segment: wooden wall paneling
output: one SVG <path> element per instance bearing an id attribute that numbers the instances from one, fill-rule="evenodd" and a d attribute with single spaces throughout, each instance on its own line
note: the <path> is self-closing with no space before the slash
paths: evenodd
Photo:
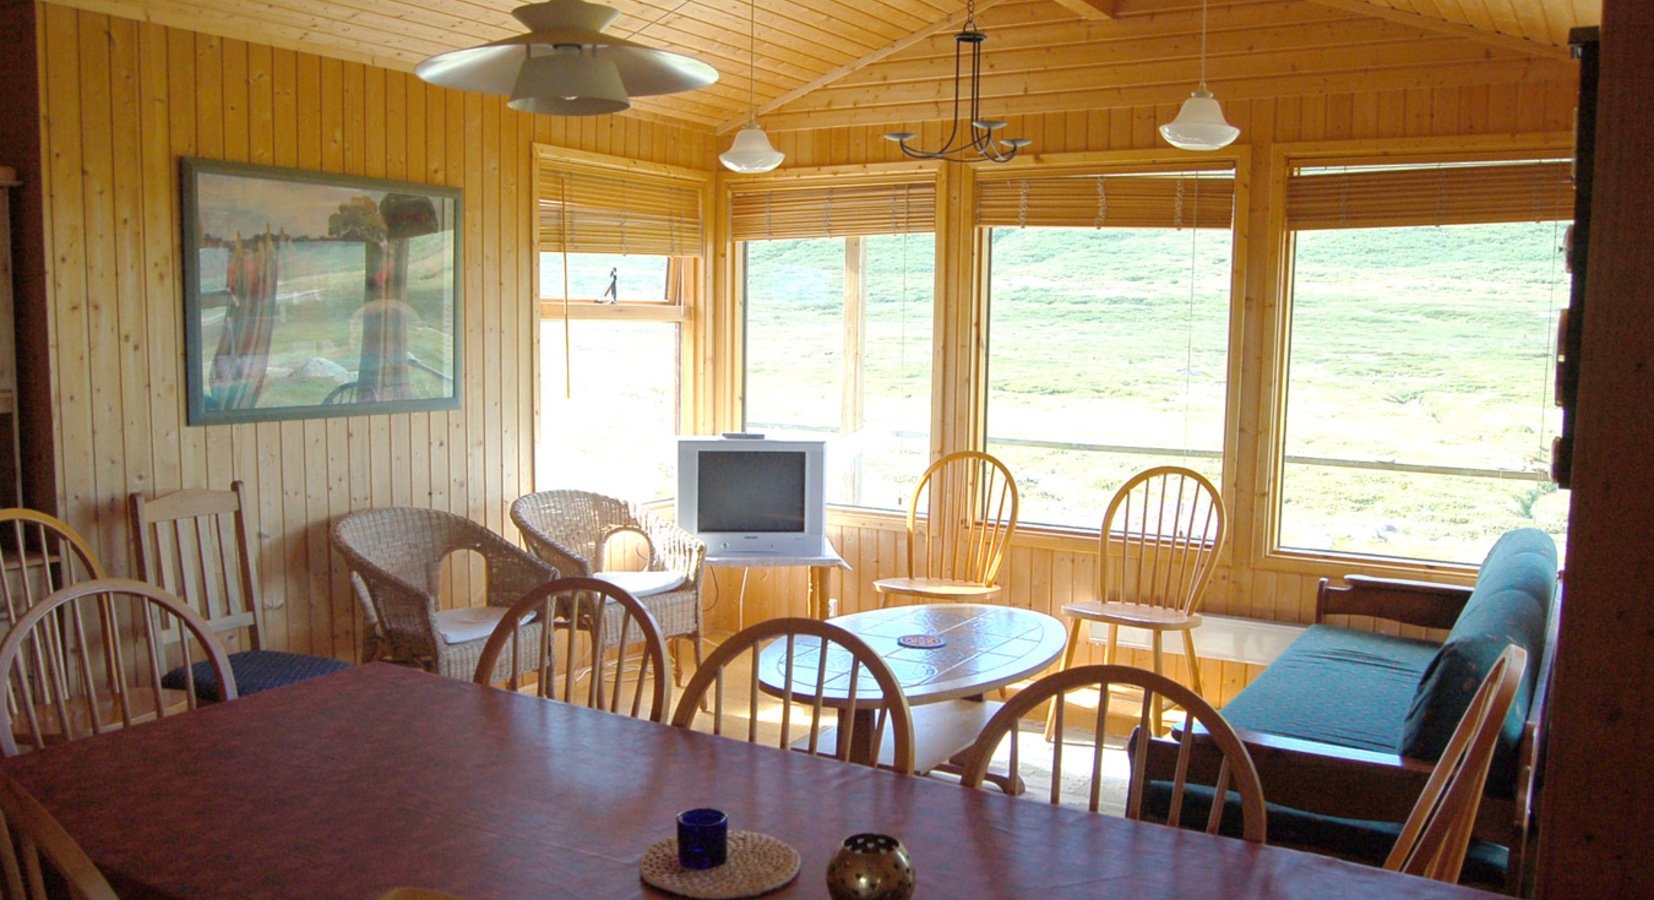
<path id="1" fill-rule="evenodd" d="M 506 202 L 488 202 L 482 208 L 482 283 L 481 335 L 484 347 L 496 349 L 484 352 L 477 361 L 481 369 L 482 406 L 477 451 L 480 455 L 474 474 L 478 476 L 472 498 L 474 509 L 480 507 L 478 519 L 496 531 L 502 530 L 503 511 L 499 503 L 488 500 L 499 496 L 501 484 L 498 468 L 486 462 L 500 458 L 500 432 L 493 426 L 500 413 L 502 346 L 500 322 L 504 248 L 500 239 L 510 204 Z M 486 155 L 482 167 L 482 195 L 491 198 L 501 198 L 501 162 L 503 120 L 509 116 L 501 98 L 490 96 L 482 99 L 483 140 L 496 151 Z"/>
<path id="2" fill-rule="evenodd" d="M 87 484 L 93 499 L 92 514 L 99 523 L 99 537 L 91 539 L 100 559 L 121 568 L 125 557 L 124 529 L 106 499 L 109 489 L 119 490 L 125 477 L 122 459 L 122 416 L 119 378 L 106 378 L 109 348 L 119 347 L 119 307 L 116 259 L 113 114 L 110 87 L 110 25 L 107 17 L 83 13 L 80 30 L 82 170 L 86 257 L 88 264 L 84 310 L 87 345 L 84 349 L 92 376 L 88 388 L 91 405 L 91 443 L 95 461 Z"/>
<path id="3" fill-rule="evenodd" d="M 314 621 L 326 620 L 327 643 L 313 642 L 313 650 L 354 658 L 361 653 L 361 645 L 353 637 L 363 617 L 358 603 L 349 601 L 349 578 L 340 559 L 334 558 L 331 541 L 319 549 L 313 536 L 309 542 L 312 565 L 309 586 Z M 321 423 L 321 452 L 325 461 L 319 473 L 311 473 L 311 478 L 321 475 L 324 481 L 323 497 L 319 503 L 306 503 L 306 532 L 325 531 L 333 519 L 352 510 L 352 473 L 356 472 L 356 460 L 367 460 L 362 443 L 351 440 L 362 417 L 333 417 Z M 343 132 L 338 163 L 347 174 L 366 174 L 366 169 L 356 162 L 359 144 L 351 139 L 351 131 Z M 339 117 L 359 117 L 357 99 L 342 65 L 339 89 Z M 327 616 L 314 615 L 320 597 L 327 597 Z M 315 589 L 326 576 L 326 592 Z"/>
<path id="4" fill-rule="evenodd" d="M 463 188 L 465 197 L 461 234 L 464 269 L 461 285 L 464 301 L 461 346 L 464 383 L 461 390 L 462 409 L 448 414 L 448 473 L 447 510 L 464 515 L 469 513 L 467 491 L 469 474 L 467 421 L 476 414 L 477 404 L 471 385 L 476 383 L 476 354 L 481 346 L 480 338 L 474 341 L 472 329 L 476 319 L 480 296 L 480 283 L 475 264 L 480 218 L 480 188 L 473 187 L 470 155 L 466 147 L 477 146 L 474 135 L 468 124 L 480 109 L 467 94 L 447 89 L 434 89 L 442 94 L 446 118 L 445 166 L 448 186 Z M 461 593 L 461 583 L 469 584 L 468 561 L 460 560 L 449 572 L 447 597 Z"/>
<path id="5" fill-rule="evenodd" d="M 425 182 L 427 165 L 426 109 L 424 83 L 404 73 L 392 72 L 386 75 L 386 89 L 389 106 L 387 117 L 387 178 Z M 431 475 L 431 412 L 421 412 L 408 415 L 406 439 L 410 461 L 408 467 L 408 505 L 424 507 L 432 506 Z"/>
<path id="6" fill-rule="evenodd" d="M 1569 534 L 1566 563 L 1568 586 L 1558 645 L 1541 821 L 1537 896 L 1551 900 L 1580 897 L 1641 898 L 1654 893 L 1654 782 L 1646 773 L 1646 742 L 1654 738 L 1654 684 L 1640 665 L 1654 649 L 1654 620 L 1640 566 L 1654 551 L 1654 469 L 1650 464 L 1654 420 L 1648 359 L 1654 355 L 1654 333 L 1646 326 L 1650 284 L 1654 282 L 1654 219 L 1647 204 L 1654 182 L 1649 160 L 1654 157 L 1654 63 L 1645 50 L 1654 36 L 1654 16 L 1645 2 L 1606 0 L 1603 4 L 1592 217 Z"/>
<path id="7" fill-rule="evenodd" d="M 518 497 L 518 459 L 516 429 L 507 434 L 503 428 L 505 421 L 515 421 L 519 372 L 527 354 L 521 343 L 525 336 L 516 319 L 517 309 L 531 304 L 517 302 L 522 285 L 519 270 L 519 259 L 526 263 L 526 254 L 519 254 L 521 231 L 517 223 L 527 211 L 522 201 L 529 193 L 528 186 L 519 181 L 519 163 L 531 153 L 531 146 L 518 140 L 518 123 L 526 116 L 506 108 L 502 102 L 500 127 L 499 188 L 489 196 L 501 198 L 496 204 L 500 213 L 499 233 L 495 239 L 500 247 L 499 277 L 501 282 L 494 339 L 489 343 L 498 347 L 495 390 L 489 392 L 499 406 L 490 410 L 493 420 L 503 426 L 497 431 L 495 456 L 501 462 L 488 470 L 499 473 L 500 481 L 489 493 L 495 500 L 496 529 L 516 541 L 516 530 L 506 513 L 509 503 Z"/>
<path id="8" fill-rule="evenodd" d="M 451 471 L 445 441 L 428 442 L 430 457 L 417 453 L 410 421 L 366 418 L 206 428 L 182 423 L 176 157 L 195 156 L 406 177 L 409 157 L 422 171 L 450 142 L 462 153 L 468 121 L 461 109 L 451 122 L 444 103 L 414 105 L 422 127 L 406 126 L 408 76 L 326 61 L 306 54 L 43 5 L 40 31 L 44 142 L 54 151 L 41 186 L 48 197 L 41 244 L 51 251 L 44 337 L 52 349 L 52 431 L 59 512 L 88 534 L 112 572 L 127 569 L 123 498 L 131 489 L 154 493 L 241 477 L 248 482 L 257 519 L 255 556 L 267 607 L 267 629 L 275 645 L 352 656 L 355 624 L 342 577 L 328 566 L 327 523 L 348 509 L 374 502 L 374 468 L 390 469 L 395 499 L 438 498 L 438 489 L 416 489 L 436 471 L 444 500 L 456 483 L 470 495 L 477 480 Z M 519 391 L 509 410 L 472 405 L 501 444 L 497 484 L 520 482 L 530 470 L 511 451 L 533 446 L 518 421 L 532 416 L 532 398 Z M 373 429 L 387 420 L 397 432 L 388 464 L 370 451 Z M 521 254 L 496 285 L 515 299 L 528 285 Z M 510 228 L 490 237 L 511 252 L 521 245 L 527 219 L 516 210 Z M 525 179 L 528 166 L 507 140 L 511 174 L 501 192 Z M 463 411 L 439 419 L 440 433 L 468 425 Z M 533 343 L 521 332 L 513 349 L 518 361 Z M 494 496 L 496 524 L 506 497 Z"/>
<path id="9" fill-rule="evenodd" d="M 275 423 L 261 423 L 248 427 L 251 439 L 243 444 L 236 471 L 248 490 L 249 549 L 260 590 L 263 640 L 272 642 L 286 630 L 286 581 L 280 577 L 272 547 L 272 515 L 280 511 L 280 426 Z M 296 77 L 295 57 L 291 51 L 280 51 L 257 43 L 248 46 L 249 108 L 249 161 L 263 165 L 295 166 L 297 113 L 294 84 Z"/>
<path id="10" fill-rule="evenodd" d="M 46 204 L 51 213 L 45 236 L 47 257 L 52 266 L 48 280 L 54 302 L 48 320 L 52 345 L 60 349 L 53 367 L 52 392 L 54 405 L 74 411 L 56 418 L 53 443 L 58 452 L 57 495 L 61 498 L 59 514 L 76 527 L 90 533 L 98 524 L 89 486 L 82 477 L 92 469 L 91 407 L 86 394 L 91 376 L 85 347 L 88 339 L 85 310 L 87 283 L 83 182 L 80 177 L 82 153 L 79 54 L 76 15 L 73 11 L 44 6 L 42 59 L 60 61 L 66 68 L 58 78 L 43 77 L 44 111 L 50 131 L 45 144 L 51 149 L 45 160 Z"/>
<path id="11" fill-rule="evenodd" d="M 139 41 L 138 114 L 140 118 L 141 176 L 144 191 L 142 225 L 146 277 L 142 302 L 145 319 L 143 343 L 148 369 L 149 435 L 151 466 L 149 489 L 181 483 L 179 448 L 183 421 L 179 374 L 182 364 L 178 266 L 176 208 L 176 164 L 173 158 L 169 95 L 172 88 L 168 32 L 158 26 L 142 24 Z"/>
<path id="12" fill-rule="evenodd" d="M 465 145 L 467 149 L 464 165 L 466 195 L 480 200 L 470 205 L 465 223 L 465 288 L 467 295 L 467 316 L 464 324 L 467 365 L 463 449 L 459 457 L 464 469 L 457 511 L 476 521 L 484 522 L 482 487 L 484 440 L 482 432 L 484 416 L 483 372 L 486 367 L 483 322 L 487 300 L 484 286 L 486 279 L 485 267 L 490 257 L 485 248 L 485 225 L 488 216 L 484 180 L 486 149 L 484 110 L 486 98 L 472 92 L 463 95 Z M 456 588 L 459 595 L 468 599 L 481 583 L 481 572 L 473 573 L 469 555 L 456 559 Z"/>
<path id="13" fill-rule="evenodd" d="M 196 125 L 197 154 L 204 158 L 218 160 L 227 158 L 226 122 L 225 45 L 227 39 L 197 33 L 195 40 L 195 84 L 197 93 L 194 106 Z M 198 440 L 188 442 L 186 461 L 199 450 L 198 465 L 186 464 L 185 476 L 186 484 L 193 487 L 210 487 L 206 473 L 233 471 L 233 438 L 230 426 L 221 426 L 188 429 L 198 434 Z M 203 342 L 208 340 L 204 333 Z"/>
<path id="14" fill-rule="evenodd" d="M 514 389 L 504 420 L 518 424 L 508 436 L 508 442 L 516 442 L 508 471 L 514 481 L 502 499 L 507 506 L 517 498 L 535 490 L 537 424 L 535 418 L 535 396 L 540 374 L 541 337 L 538 326 L 540 317 L 537 282 L 537 252 L 534 246 L 536 212 L 532 203 L 534 116 L 516 113 L 517 127 L 516 149 L 509 158 L 516 167 L 514 196 L 516 232 L 508 241 L 518 254 L 513 270 L 515 283 L 508 291 L 507 333 L 515 342 L 516 360 L 501 375 Z M 634 152 L 641 155 L 641 129 L 634 126 L 632 133 Z M 507 514 L 505 518 L 506 527 L 511 534 L 516 534 Z"/>
<path id="15" fill-rule="evenodd" d="M 1006 588 L 998 601 L 1014 606 L 1029 607 L 1032 601 L 1032 552 L 1029 547 L 1013 545 L 1006 550 L 1003 564 L 999 574 L 999 583 Z"/>
<path id="16" fill-rule="evenodd" d="M 420 109 L 424 118 L 424 140 L 423 169 L 409 172 L 419 180 L 440 185 L 450 184 L 453 177 L 446 160 L 447 145 L 446 141 L 447 91 L 412 79 L 409 83 L 410 94 L 416 94 L 424 99 L 417 104 L 410 101 L 410 109 Z M 428 492 L 425 499 L 416 498 L 416 502 L 427 503 L 432 509 L 450 509 L 450 472 L 448 448 L 451 430 L 450 420 L 460 413 L 440 411 L 428 414 L 428 463 L 426 469 Z"/>
<path id="17" fill-rule="evenodd" d="M 151 483 L 152 465 L 145 288 L 144 205 L 143 146 L 138 80 L 142 70 L 139 57 L 139 25 L 133 21 L 115 19 L 110 22 L 110 76 L 114 143 L 113 169 L 129 175 L 114 180 L 115 264 L 117 279 L 118 323 L 123 445 L 122 464 L 125 490 L 147 491 Z M 129 554 L 121 553 L 123 565 Z"/>

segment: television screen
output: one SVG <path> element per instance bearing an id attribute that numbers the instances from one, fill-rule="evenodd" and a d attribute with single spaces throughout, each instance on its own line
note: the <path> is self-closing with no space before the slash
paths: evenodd
<path id="1" fill-rule="evenodd" d="M 803 532 L 806 528 L 806 455 L 803 451 L 747 452 L 707 450 L 699 454 L 698 481 L 698 530 L 705 532 L 743 532 L 750 533 Z"/>

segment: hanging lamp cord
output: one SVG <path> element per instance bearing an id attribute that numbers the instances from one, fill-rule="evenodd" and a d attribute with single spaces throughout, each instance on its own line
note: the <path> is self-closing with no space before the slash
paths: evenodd
<path id="1" fill-rule="evenodd" d="M 749 124 L 755 124 L 755 6 L 756 0 L 750 0 L 749 5 Z"/>
<path id="2" fill-rule="evenodd" d="M 1209 0 L 1203 0 L 1202 5 L 1201 57 L 1200 82 L 1200 90 L 1206 90 L 1206 68 L 1207 48 L 1208 10 Z"/>
<path id="3" fill-rule="evenodd" d="M 563 300 L 562 307 L 564 331 L 565 383 L 565 399 L 572 399 L 572 343 L 570 333 L 569 310 L 569 274 L 568 251 L 569 235 L 567 225 L 568 210 L 567 193 L 567 177 L 560 179 L 560 219 L 562 244 L 561 249 L 562 262 Z"/>

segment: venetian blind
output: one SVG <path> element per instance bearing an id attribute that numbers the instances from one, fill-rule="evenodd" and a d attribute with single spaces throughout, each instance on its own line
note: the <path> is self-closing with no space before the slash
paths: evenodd
<path id="1" fill-rule="evenodd" d="M 1288 181 L 1286 211 L 1289 228 L 1304 230 L 1565 220 L 1572 218 L 1574 201 L 1569 164 L 1564 161 L 1537 161 L 1533 162 L 1348 167 L 1304 166 L 1296 168 Z"/>
<path id="2" fill-rule="evenodd" d="M 540 160 L 537 165 L 538 227 L 537 249 L 543 252 L 608 253 L 671 256 L 700 256 L 703 249 L 701 191 L 699 186 L 641 174 L 596 172 L 559 167 L 555 162 Z"/>
<path id="3" fill-rule="evenodd" d="M 977 187 L 977 225 L 998 227 L 1108 227 L 1137 228 L 1230 227 L 1234 200 L 1234 178 L 1226 173 L 1131 175 L 1073 175 L 982 180 Z"/>
<path id="4" fill-rule="evenodd" d="M 740 191 L 732 197 L 731 227 L 734 240 L 790 239 L 933 232 L 935 228 L 936 189 L 934 181 L 889 184 L 825 186 L 767 191 Z"/>

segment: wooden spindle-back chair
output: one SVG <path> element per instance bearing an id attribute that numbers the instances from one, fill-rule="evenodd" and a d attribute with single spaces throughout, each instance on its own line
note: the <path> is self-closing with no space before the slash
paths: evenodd
<path id="1" fill-rule="evenodd" d="M 0 510 L 0 599 L 4 604 L 6 623 L 13 623 L 40 600 L 61 588 L 80 582 L 104 577 L 104 571 L 87 542 L 68 524 L 50 515 L 29 509 L 9 508 Z"/>
<path id="2" fill-rule="evenodd" d="M 8 775 L 0 772 L 0 900 L 47 900 L 61 895 L 49 890 L 48 871 L 74 900 L 119 900 L 96 866 L 73 838 L 44 806 Z"/>
<path id="3" fill-rule="evenodd" d="M 139 577 L 176 595 L 203 616 L 231 652 L 229 658 L 242 696 L 342 670 L 350 664 L 332 658 L 267 649 L 263 636 L 263 607 L 253 569 L 243 482 L 235 481 L 228 491 L 185 489 L 149 499 L 138 493 L 129 495 L 129 518 L 137 539 Z M 217 694 L 210 667 L 198 663 L 192 681 L 204 701 Z M 181 690 L 186 679 L 182 670 L 173 670 L 163 678 L 163 687 Z"/>
<path id="4" fill-rule="evenodd" d="M 838 626 L 808 618 L 789 617 L 768 620 L 748 627 L 725 640 L 699 667 L 678 700 L 672 723 L 675 727 L 693 727 L 698 714 L 709 716 L 711 732 L 725 735 L 735 714 L 726 702 L 726 675 L 743 654 L 748 657 L 750 678 L 745 705 L 745 740 L 754 743 L 768 742 L 761 722 L 760 684 L 767 665 L 780 704 L 779 733 L 772 742 L 777 746 L 851 761 L 860 753 L 867 764 L 885 764 L 899 772 L 912 773 L 914 757 L 913 723 L 905 695 L 886 663 L 861 638 Z M 837 724 L 829 733 L 824 724 L 830 711 Z M 702 712 L 703 700 L 711 693 L 710 712 Z M 803 734 L 795 734 L 795 725 L 803 725 Z M 766 657 L 765 646 L 777 644 Z M 881 754 L 889 757 L 888 763 L 880 762 Z"/>
<path id="5" fill-rule="evenodd" d="M 1164 673 L 1163 634 L 1171 630 L 1182 634 L 1190 681 L 1196 694 L 1204 694 L 1192 632 L 1202 621 L 1198 611 L 1227 536 L 1227 518 L 1220 492 L 1208 478 L 1192 470 L 1176 466 L 1157 466 L 1129 478 L 1114 495 L 1103 519 L 1099 539 L 1098 598 L 1065 604 L 1062 610 L 1072 621 L 1061 668 L 1073 667 L 1085 621 L 1108 625 L 1105 662 L 1116 662 L 1121 625 L 1145 630 L 1151 635 L 1152 671 Z M 1154 715 L 1157 731 L 1163 729 L 1161 708 Z M 1048 737 L 1055 725 L 1048 724 Z"/>
<path id="6" fill-rule="evenodd" d="M 1006 465 L 991 455 L 977 451 L 960 451 L 943 456 L 926 470 L 912 493 L 906 520 L 907 575 L 877 580 L 873 583 L 882 607 L 895 595 L 908 595 L 934 601 L 969 602 L 993 599 L 1001 590 L 996 578 L 1017 523 L 1019 491 Z"/>
<path id="7" fill-rule="evenodd" d="M 1501 728 L 1524 678 L 1527 651 L 1513 644 L 1506 648 L 1488 671 L 1449 740 L 1383 867 L 1454 884 L 1459 880 Z"/>
<path id="8" fill-rule="evenodd" d="M 507 688 L 522 690 L 524 673 L 535 672 L 537 696 L 579 703 L 592 707 L 664 723 L 670 710 L 665 641 L 655 620 L 641 602 L 610 582 L 595 578 L 573 577 L 559 579 L 528 593 L 508 609 L 481 652 L 474 680 L 481 684 L 493 684 L 493 676 L 505 662 Z M 584 639 L 586 652 L 592 654 L 593 665 L 582 674 L 574 645 Z M 571 620 L 566 627 L 528 629 L 529 624 L 553 622 L 566 616 Z M 555 634 L 565 635 L 565 651 L 555 651 Z M 577 686 L 580 674 L 588 676 L 583 699 Z M 557 659 L 562 658 L 563 672 L 557 673 Z"/>
<path id="9" fill-rule="evenodd" d="M 238 695 L 228 658 L 205 619 L 166 590 L 130 579 L 99 579 L 66 587 L 44 599 L 19 618 L 0 643 L 0 672 L 6 679 L 6 704 L 0 711 L 0 754 L 7 756 L 126 727 L 197 706 L 199 701 L 193 678 L 194 662 L 207 662 L 219 688 L 216 699 L 231 700 Z M 187 676 L 182 691 L 166 690 L 160 681 L 167 670 L 182 665 Z"/>
<path id="10" fill-rule="evenodd" d="M 1221 763 L 1209 786 L 1213 792 L 1199 800 L 1208 804 L 1203 829 L 1209 833 L 1218 833 L 1228 791 L 1240 794 L 1243 838 L 1261 844 L 1266 834 L 1266 813 L 1260 780 L 1248 751 L 1222 716 L 1194 692 L 1163 675 L 1134 667 L 1115 665 L 1091 665 L 1072 668 L 1041 678 L 1007 702 L 984 727 L 976 742 L 962 756 L 962 784 L 973 788 L 982 786 L 999 747 L 1008 740 L 1006 778 L 1013 783 L 1021 777 L 1023 752 L 1017 737 L 1020 720 L 1044 703 L 1052 702 L 1058 736 L 1062 734 L 1069 711 L 1064 696 L 1075 690 L 1097 691 L 1101 699 L 1093 727 L 1088 778 L 1088 809 L 1094 813 L 1101 809 L 1106 731 L 1112 688 L 1119 686 L 1141 691 L 1134 731 L 1126 746 L 1130 771 L 1124 812 L 1128 819 L 1145 819 L 1145 806 L 1165 801 L 1164 823 L 1180 827 L 1195 817 L 1189 814 L 1192 781 L 1190 762 L 1208 741 L 1221 753 Z M 1150 785 L 1148 762 L 1157 696 L 1186 710 L 1188 719 L 1175 737 L 1177 762 L 1172 780 L 1168 784 Z M 1036 743 L 1051 752 L 1049 803 L 1062 804 L 1064 742 L 1060 740 Z M 1151 790 L 1160 794 L 1151 800 Z"/>

